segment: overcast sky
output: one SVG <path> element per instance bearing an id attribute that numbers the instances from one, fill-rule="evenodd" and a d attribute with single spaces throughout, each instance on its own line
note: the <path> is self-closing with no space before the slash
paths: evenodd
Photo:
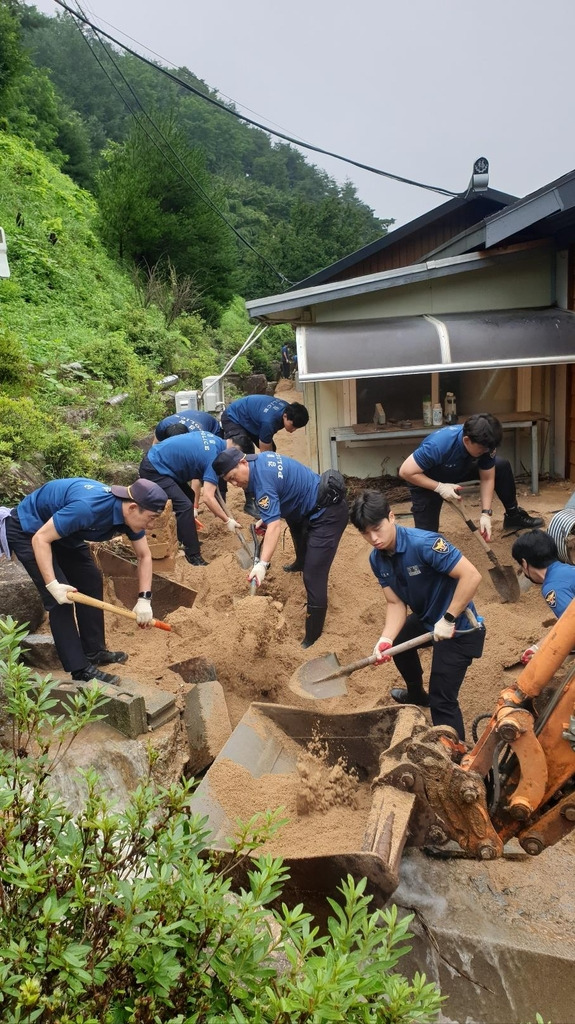
<path id="1" fill-rule="evenodd" d="M 351 4 L 336 0 L 202 0 L 193 4 L 188 0 L 91 0 L 82 8 L 113 36 L 117 34 L 104 20 L 177 65 L 184 65 L 258 120 L 325 148 L 400 175 L 456 191 L 466 190 L 475 157 L 486 156 L 490 162 L 490 187 L 522 196 L 575 168 L 572 77 L 575 4 L 572 0 L 403 0 L 355 0 Z M 348 177 L 356 186 L 360 197 L 382 217 L 394 217 L 398 226 L 446 201 L 437 194 L 387 180 L 335 160 L 310 153 L 307 157 L 342 183 Z M 49 15 L 59 9 L 53 0 L 39 0 L 35 6 Z"/>

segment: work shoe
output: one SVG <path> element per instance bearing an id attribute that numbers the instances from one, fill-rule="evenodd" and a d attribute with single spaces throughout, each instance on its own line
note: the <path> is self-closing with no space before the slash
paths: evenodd
<path id="1" fill-rule="evenodd" d="M 283 571 L 288 573 L 303 572 L 303 565 L 299 564 L 297 560 L 292 563 L 283 566 Z"/>
<path id="2" fill-rule="evenodd" d="M 196 566 L 207 566 L 208 562 L 204 559 L 200 553 L 194 553 L 194 554 L 186 552 L 185 557 L 189 564 Z"/>
<path id="3" fill-rule="evenodd" d="M 104 649 L 93 653 L 88 653 L 87 656 L 90 664 L 98 666 L 102 665 L 106 665 L 114 663 L 124 664 L 128 659 L 128 655 L 126 652 L 118 651 L 109 651 Z"/>
<path id="4" fill-rule="evenodd" d="M 88 664 L 84 669 L 75 671 L 71 673 L 73 680 L 87 682 L 94 680 L 112 685 L 118 685 L 121 681 L 121 677 L 107 673 L 102 671 L 92 664 Z"/>
<path id="5" fill-rule="evenodd" d="M 390 694 L 391 698 L 397 703 L 401 705 L 414 705 L 422 707 L 429 707 L 429 696 L 422 690 L 417 700 L 410 696 L 407 689 L 397 687 L 391 689 Z"/>
<path id="6" fill-rule="evenodd" d="M 260 519 L 260 513 L 258 509 L 253 495 L 247 495 L 246 498 L 243 511 L 248 515 L 249 515 L 256 519 Z"/>
<path id="7" fill-rule="evenodd" d="M 511 512 L 506 512 L 504 516 L 503 525 L 503 530 L 516 531 L 523 529 L 534 529 L 542 527 L 545 524 L 543 518 L 530 516 L 524 509 L 518 507 Z"/>

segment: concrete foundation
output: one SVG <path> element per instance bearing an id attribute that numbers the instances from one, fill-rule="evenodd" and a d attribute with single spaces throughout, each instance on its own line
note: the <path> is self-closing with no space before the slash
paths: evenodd
<path id="1" fill-rule="evenodd" d="M 190 758 L 188 766 L 189 774 L 192 775 L 208 767 L 213 761 L 231 735 L 232 730 L 223 689 L 219 682 L 212 680 L 193 685 L 185 696 L 183 715 L 184 723 L 187 734 Z"/>

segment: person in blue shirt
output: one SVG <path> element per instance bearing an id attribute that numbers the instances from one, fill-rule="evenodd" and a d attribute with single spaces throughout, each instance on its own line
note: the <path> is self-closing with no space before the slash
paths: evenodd
<path id="1" fill-rule="evenodd" d="M 223 429 L 217 418 L 206 412 L 189 410 L 169 415 L 162 419 L 155 428 L 155 441 L 160 442 L 169 437 L 196 430 L 204 430 L 219 437 L 223 437 Z"/>
<path id="2" fill-rule="evenodd" d="M 541 592 L 548 606 L 556 617 L 560 617 L 575 597 L 575 566 L 560 560 L 555 540 L 546 531 L 535 529 L 517 538 L 512 547 L 512 556 L 519 564 L 525 576 L 533 583 L 541 587 Z M 535 642 L 524 651 L 520 659 L 523 664 L 527 664 L 540 645 Z"/>
<path id="3" fill-rule="evenodd" d="M 486 542 L 491 539 L 492 498 L 495 490 L 505 509 L 503 528 L 511 532 L 543 526 L 543 519 L 531 516 L 517 505 L 516 485 L 510 462 L 495 455 L 502 438 L 502 424 L 490 413 L 470 416 L 463 425 L 446 427 L 429 434 L 410 457 L 406 459 L 399 469 L 399 475 L 410 485 L 415 528 L 438 531 L 441 506 L 444 500 L 455 502 L 461 499 L 458 483 L 479 478 L 481 500 L 480 531 Z"/>
<path id="4" fill-rule="evenodd" d="M 472 623 L 478 614 L 472 601 L 481 580 L 481 574 L 463 554 L 438 533 L 399 526 L 387 501 L 379 491 L 365 491 L 354 501 L 350 516 L 351 522 L 374 548 L 370 556 L 371 568 L 382 588 L 386 601 L 386 613 L 382 634 L 373 649 L 377 664 L 388 662 L 391 656 L 385 654 L 390 648 L 428 632 L 433 632 L 433 651 L 428 694 L 423 687 L 423 670 L 415 648 L 394 656 L 394 662 L 406 684 L 406 688 L 393 688 L 390 695 L 397 703 L 429 706 L 433 724 L 452 726 L 462 742 L 465 737 L 463 720 L 458 701 L 458 694 L 471 661 L 482 656 L 485 634 L 484 628 L 473 628 Z"/>
<path id="5" fill-rule="evenodd" d="M 281 346 L 281 376 L 285 379 L 289 379 L 291 375 L 291 354 L 289 345 L 286 343 Z"/>
<path id="6" fill-rule="evenodd" d="M 301 647 L 308 648 L 319 638 L 323 630 L 328 606 L 327 594 L 328 576 L 341 537 L 347 524 L 348 513 L 343 478 L 339 487 L 322 486 L 322 478 L 312 470 L 291 458 L 271 452 L 245 456 L 238 448 L 230 448 L 218 455 L 214 462 L 214 471 L 233 485 L 252 492 L 263 523 L 266 528 L 259 559 L 247 578 L 255 579 L 258 586 L 262 585 L 281 533 L 281 518 L 285 519 L 290 529 L 300 559 L 307 599 L 305 634 Z"/>
<path id="7" fill-rule="evenodd" d="M 25 497 L 4 521 L 7 545 L 10 553 L 17 557 L 37 587 L 48 615 L 56 650 L 64 668 L 77 681 L 97 680 L 117 685 L 121 678 L 102 671 L 97 666 L 125 662 L 128 654 L 106 650 L 103 613 L 100 609 L 74 603 L 67 598 L 68 591 L 77 590 L 101 601 L 103 596 L 102 574 L 93 561 L 87 541 L 105 541 L 124 532 L 130 540 L 137 558 L 139 594 L 134 610 L 138 625 L 147 627 L 153 620 L 151 601 L 152 559 L 145 533 L 165 508 L 167 496 L 160 486 L 138 478 L 130 487 L 108 486 L 87 478 L 52 480 Z"/>
<path id="8" fill-rule="evenodd" d="M 226 448 L 226 441 L 201 429 L 168 438 L 150 448 L 140 464 L 139 471 L 141 476 L 158 484 L 171 499 L 176 521 L 178 539 L 183 546 L 186 560 L 194 566 L 204 566 L 208 564 L 201 555 L 195 520 L 197 516 L 194 493 L 188 481 L 199 480 L 203 482 L 203 497 L 207 506 L 214 515 L 225 523 L 232 533 L 241 525 L 224 512 L 217 499 L 218 475 L 211 466 L 215 457 Z"/>

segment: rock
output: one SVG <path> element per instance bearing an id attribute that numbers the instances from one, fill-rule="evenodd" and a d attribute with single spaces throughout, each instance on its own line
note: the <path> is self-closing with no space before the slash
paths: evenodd
<path id="1" fill-rule="evenodd" d="M 245 388 L 247 394 L 266 394 L 268 386 L 267 380 L 264 374 L 253 374 L 247 378 Z"/>
<path id="2" fill-rule="evenodd" d="M 50 788 L 60 795 L 66 806 L 73 813 L 77 813 L 85 804 L 87 792 L 86 784 L 80 772 L 91 767 L 97 771 L 101 782 L 102 789 L 112 797 L 115 808 L 121 811 L 126 805 L 130 795 L 139 784 L 146 781 L 149 771 L 149 760 L 145 745 L 133 739 L 125 739 L 114 729 L 104 723 L 96 723 L 83 729 L 50 776 Z"/>
<path id="3" fill-rule="evenodd" d="M 61 671 L 62 667 L 60 660 L 56 651 L 55 645 L 51 634 L 30 633 L 26 638 L 23 645 L 23 650 L 22 661 L 27 665 L 35 669 L 41 673 L 46 673 L 54 671 Z"/>
<path id="4" fill-rule="evenodd" d="M 13 463 L 1 472 L 0 479 L 0 503 L 12 508 L 19 503 L 22 497 L 38 488 L 46 481 L 41 469 L 31 463 Z"/>
<path id="5" fill-rule="evenodd" d="M 21 624 L 28 623 L 32 634 L 36 631 L 44 617 L 45 611 L 37 589 L 33 582 L 23 567 L 17 562 L 1 559 L 0 564 L 0 617 L 10 616 Z"/>

